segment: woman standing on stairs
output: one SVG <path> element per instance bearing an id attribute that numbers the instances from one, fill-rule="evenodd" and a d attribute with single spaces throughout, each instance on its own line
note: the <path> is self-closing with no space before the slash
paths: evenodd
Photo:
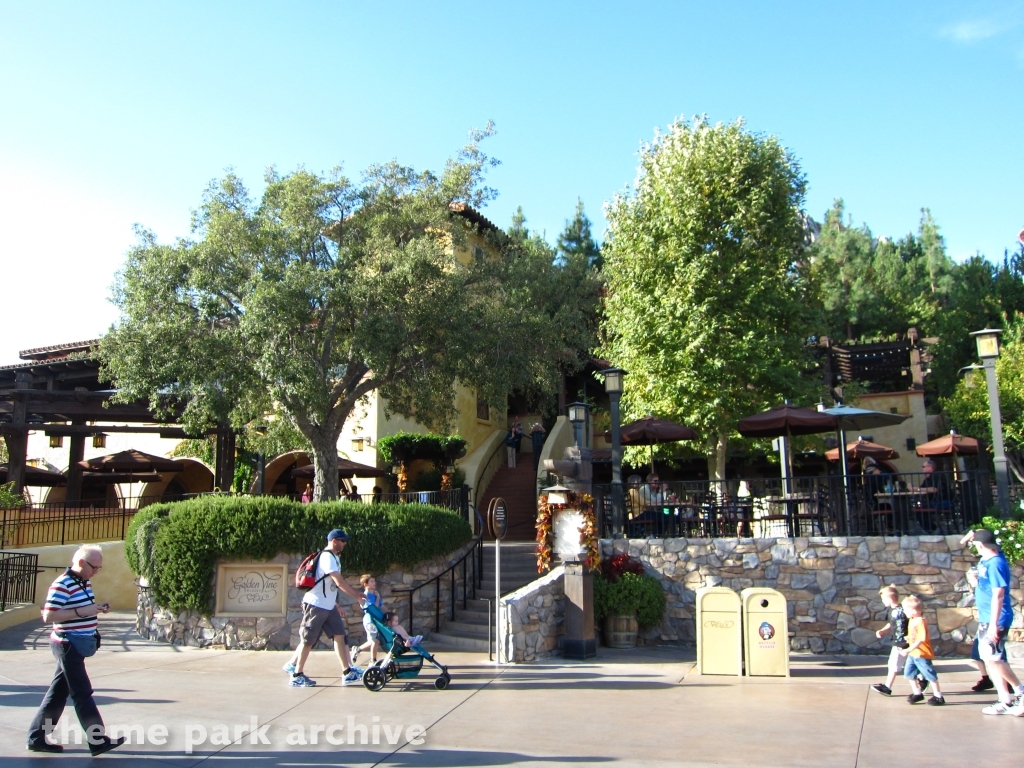
<path id="1" fill-rule="evenodd" d="M 513 428 L 510 427 L 505 438 L 505 443 L 507 452 L 508 466 L 510 468 L 516 468 L 516 439 Z"/>

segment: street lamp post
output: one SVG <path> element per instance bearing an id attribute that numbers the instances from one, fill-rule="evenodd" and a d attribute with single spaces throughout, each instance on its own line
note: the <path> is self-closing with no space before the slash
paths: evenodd
<path id="1" fill-rule="evenodd" d="M 568 406 L 568 411 L 569 419 L 573 426 L 575 443 L 577 448 L 582 448 L 584 444 L 582 433 L 583 425 L 586 423 L 588 407 L 585 403 L 575 402 Z"/>
<path id="2" fill-rule="evenodd" d="M 1004 519 L 1010 517 L 1010 507 L 1008 465 L 1004 449 L 1000 403 L 995 366 L 999 353 L 999 335 L 1004 331 L 997 329 L 987 328 L 970 334 L 976 339 L 978 354 L 981 359 L 985 370 L 989 402 L 994 464 L 997 484 L 997 500 L 1001 515 Z"/>
<path id="3" fill-rule="evenodd" d="M 605 390 L 609 397 L 610 409 L 612 453 L 612 481 L 611 485 L 612 505 L 612 536 L 621 539 L 624 535 L 624 501 L 622 479 L 622 452 L 620 438 L 620 420 L 619 403 L 623 388 L 623 379 L 625 371 L 618 368 L 610 368 L 600 372 L 605 376 Z"/>

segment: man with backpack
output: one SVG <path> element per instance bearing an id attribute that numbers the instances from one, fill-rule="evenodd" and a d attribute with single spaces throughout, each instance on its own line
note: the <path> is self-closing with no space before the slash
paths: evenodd
<path id="1" fill-rule="evenodd" d="M 336 653 L 343 668 L 342 685 L 350 685 L 360 682 L 362 672 L 351 665 L 350 656 L 344 621 L 345 611 L 337 602 L 339 589 L 358 601 L 363 597 L 341 577 L 339 556 L 344 549 L 349 537 L 342 529 L 333 529 L 327 536 L 328 545 L 317 557 L 313 567 L 309 557 L 300 567 L 296 580 L 298 588 L 304 588 L 312 575 L 312 582 L 302 601 L 302 619 L 300 629 L 300 645 L 283 669 L 291 674 L 290 685 L 297 687 L 312 687 L 317 683 L 304 675 L 303 668 L 310 651 L 316 644 L 322 631 L 333 640 Z"/>

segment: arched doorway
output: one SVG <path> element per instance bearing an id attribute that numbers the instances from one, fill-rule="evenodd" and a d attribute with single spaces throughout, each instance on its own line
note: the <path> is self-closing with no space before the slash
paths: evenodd
<path id="1" fill-rule="evenodd" d="M 301 480 L 291 477 L 291 470 L 311 463 L 311 459 L 306 451 L 291 451 L 275 457 L 267 463 L 264 476 L 264 490 L 267 495 L 284 495 L 295 497 L 301 495 L 307 481 Z M 250 492 L 255 493 L 257 489 L 255 480 Z"/>
<path id="2" fill-rule="evenodd" d="M 191 496 L 212 491 L 214 486 L 214 473 L 205 463 L 195 458 L 174 458 L 185 466 L 181 472 L 163 474 L 160 481 L 145 484 L 142 489 L 141 506 L 152 503 L 182 500 Z"/>

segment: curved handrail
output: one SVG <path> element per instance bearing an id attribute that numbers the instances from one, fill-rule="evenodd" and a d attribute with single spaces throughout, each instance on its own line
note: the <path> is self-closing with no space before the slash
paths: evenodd
<path id="1" fill-rule="evenodd" d="M 456 584 L 455 571 L 458 566 L 462 565 L 463 599 L 463 610 L 467 607 L 468 595 L 466 565 L 467 559 L 472 555 L 476 554 L 472 561 L 473 565 L 473 598 L 476 599 L 476 591 L 482 577 L 483 534 L 482 529 L 480 533 L 472 539 L 473 544 L 458 560 L 454 562 L 445 570 L 433 577 L 419 584 L 393 588 L 392 593 L 409 594 L 409 605 L 410 613 L 407 631 L 410 635 L 414 634 L 413 626 L 414 618 L 414 605 L 413 596 L 416 592 L 433 583 L 436 585 L 435 610 L 435 632 L 440 630 L 440 579 L 451 573 L 451 595 L 450 606 L 451 620 L 455 620 L 455 606 Z M 479 514 L 474 506 L 474 512 L 479 520 Z"/>

